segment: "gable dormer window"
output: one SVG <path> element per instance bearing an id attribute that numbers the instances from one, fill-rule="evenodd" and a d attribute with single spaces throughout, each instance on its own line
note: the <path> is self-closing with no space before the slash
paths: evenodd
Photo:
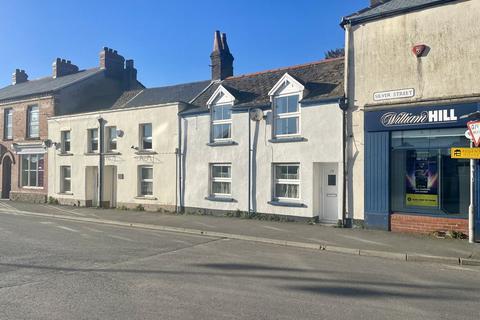
<path id="1" fill-rule="evenodd" d="M 300 122 L 299 95 L 294 95 L 274 97 L 273 103 L 274 113 L 274 135 L 277 137 L 287 136 L 291 136 L 300 134 L 299 126 Z"/>
<path id="2" fill-rule="evenodd" d="M 212 106 L 211 111 L 211 116 L 212 122 L 211 126 L 212 130 L 212 139 L 215 143 L 215 141 L 221 141 L 230 140 L 232 137 L 231 133 L 232 121 L 232 104 L 221 104 Z"/>

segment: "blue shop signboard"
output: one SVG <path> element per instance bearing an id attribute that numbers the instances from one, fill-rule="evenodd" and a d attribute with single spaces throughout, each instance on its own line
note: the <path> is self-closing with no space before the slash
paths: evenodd
<path id="1" fill-rule="evenodd" d="M 461 119 L 462 116 L 478 111 L 480 107 L 480 103 L 471 103 L 466 104 L 435 106 L 422 106 L 403 108 L 392 108 L 385 110 L 365 111 L 365 130 L 370 132 L 379 131 L 414 130 L 415 129 L 442 128 L 457 127 L 465 127 L 469 119 Z"/>

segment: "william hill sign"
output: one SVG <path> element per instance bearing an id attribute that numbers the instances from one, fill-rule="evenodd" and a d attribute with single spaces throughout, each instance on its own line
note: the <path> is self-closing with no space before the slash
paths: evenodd
<path id="1" fill-rule="evenodd" d="M 456 127 L 466 127 L 467 119 L 461 119 L 461 116 L 477 111 L 479 107 L 477 103 L 466 104 L 447 106 L 418 107 L 398 108 L 391 108 L 380 111 L 368 111 L 368 107 L 365 108 L 365 131 L 387 131 L 402 130 L 425 129 Z"/>

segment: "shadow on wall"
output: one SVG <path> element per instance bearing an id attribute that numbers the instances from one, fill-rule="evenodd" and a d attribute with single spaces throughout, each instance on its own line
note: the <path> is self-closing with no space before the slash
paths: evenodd
<path id="1" fill-rule="evenodd" d="M 257 160 L 256 162 L 259 131 L 259 121 L 255 121 L 254 135 L 252 143 L 252 173 L 251 171 L 252 177 L 252 189 L 251 191 L 252 195 L 251 200 L 252 198 L 252 210 L 253 212 L 257 212 Z"/>

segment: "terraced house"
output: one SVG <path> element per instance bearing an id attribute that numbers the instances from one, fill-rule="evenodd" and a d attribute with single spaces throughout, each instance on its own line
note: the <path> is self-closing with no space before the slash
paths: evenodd
<path id="1" fill-rule="evenodd" d="M 344 58 L 320 61 L 301 65 L 243 75 L 233 75 L 233 58 L 225 37 L 216 32 L 212 55 L 212 85 L 190 103 L 195 107 L 182 111 L 182 205 L 187 212 L 195 212 L 221 214 L 243 212 L 282 216 L 287 219 L 309 219 L 332 223 L 342 220 L 343 206 L 342 112 L 338 102 L 343 95 Z"/>
<path id="2" fill-rule="evenodd" d="M 116 100 L 125 90 L 144 87 L 137 81 L 133 60 L 128 60 L 126 64 L 124 58 L 112 49 L 104 48 L 100 53 L 100 60 L 99 67 L 85 70 L 81 70 L 71 62 L 64 59 L 57 58 L 53 63 L 51 76 L 39 79 L 29 80 L 26 71 L 18 69 L 14 72 L 11 85 L 0 89 L 0 119 L 2 126 L 2 139 L 0 143 L 1 189 L 2 198 L 35 202 L 45 202 L 48 192 L 48 169 L 47 150 L 51 145 L 48 137 L 47 118 L 56 115 L 63 115 L 76 112 L 100 109 Z"/>

